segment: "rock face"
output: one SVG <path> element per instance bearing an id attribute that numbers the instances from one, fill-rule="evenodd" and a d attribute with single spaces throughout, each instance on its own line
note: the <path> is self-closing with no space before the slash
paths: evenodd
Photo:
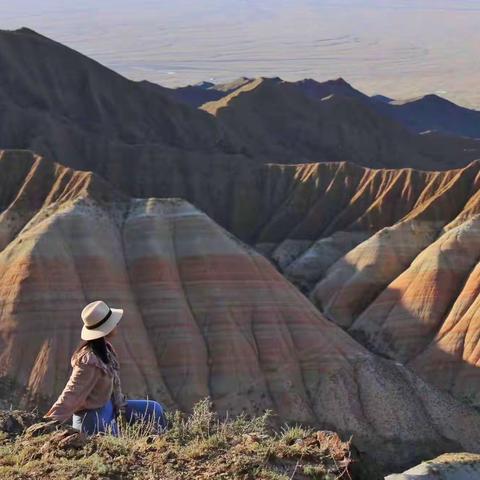
<path id="1" fill-rule="evenodd" d="M 355 334 L 358 340 L 377 353 L 406 363 L 426 379 L 462 398 L 479 401 L 478 339 L 479 335 L 478 274 L 479 244 L 477 240 L 480 209 L 480 165 L 478 161 L 462 169 L 440 172 L 429 172 L 406 169 L 367 169 L 348 163 L 289 165 L 270 165 L 257 170 L 259 174 L 255 181 L 239 170 L 229 196 L 229 215 L 225 211 L 227 227 L 272 259 L 285 276 L 307 294 L 328 318 Z"/>
<path id="2" fill-rule="evenodd" d="M 117 345 L 122 361 L 122 380 L 129 395 L 147 395 L 186 409 L 208 394 L 220 412 L 275 410 L 281 421 L 304 422 L 338 431 L 344 436 L 353 435 L 354 443 L 390 469 L 398 469 L 445 451 L 480 451 L 480 415 L 427 385 L 403 366 L 371 354 L 335 324 L 326 320 L 302 294 L 282 277 L 265 258 L 237 240 L 197 209 L 182 200 L 132 199 L 117 193 L 105 182 L 91 173 L 73 171 L 25 152 L 4 152 L 0 158 L 3 249 L 0 254 L 0 372 L 28 386 L 30 392 L 56 397 L 69 375 L 69 356 L 79 339 L 79 312 L 85 303 L 98 298 L 125 309 Z"/>

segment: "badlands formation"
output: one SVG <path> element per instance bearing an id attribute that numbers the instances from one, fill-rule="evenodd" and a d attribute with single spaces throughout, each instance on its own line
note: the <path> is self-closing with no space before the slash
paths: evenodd
<path id="1" fill-rule="evenodd" d="M 172 90 L 147 82 L 132 82 L 79 53 L 25 28 L 12 32 L 0 31 L 0 172 L 0 373 L 39 401 L 55 398 L 69 374 L 68 358 L 78 339 L 78 313 L 86 302 L 100 297 L 127 310 L 119 343 L 126 390 L 133 395 L 149 395 L 186 410 L 208 394 L 219 412 L 274 410 L 281 421 L 303 422 L 353 436 L 355 444 L 392 471 L 447 451 L 479 451 L 479 415 L 466 404 L 480 405 L 480 242 L 480 147 L 477 114 L 431 96 L 403 104 L 362 94 L 342 80 L 289 82 L 276 78 L 243 79 L 224 85 L 205 84 Z"/>
<path id="2" fill-rule="evenodd" d="M 479 303 L 480 279 L 480 162 L 474 162 L 465 168 L 446 172 L 424 172 L 407 169 L 397 170 L 370 170 L 350 165 L 308 165 L 296 168 L 296 175 L 303 180 L 289 191 L 288 199 L 274 214 L 255 240 L 257 248 L 269 254 L 286 276 L 311 298 L 314 304 L 330 319 L 349 331 L 362 343 L 374 352 L 407 364 L 424 378 L 461 398 L 468 398 L 479 404 L 480 381 L 479 370 L 480 307 Z"/>
<path id="3" fill-rule="evenodd" d="M 322 314 L 262 256 L 230 235 L 203 213 L 183 200 L 132 199 L 116 191 L 92 173 L 75 171 L 47 161 L 27 151 L 4 151 L 0 157 L 2 215 L 0 221 L 2 248 L 0 255 L 0 372 L 27 386 L 31 395 L 55 398 L 69 375 L 68 357 L 79 338 L 79 312 L 84 304 L 99 297 L 126 310 L 117 344 L 122 360 L 122 379 L 129 396 L 149 395 L 170 405 L 188 409 L 197 401 L 209 394 L 219 412 L 258 412 L 272 408 L 281 421 L 302 422 L 338 431 L 345 436 L 353 435 L 355 445 L 392 471 L 445 451 L 480 451 L 480 418 L 474 410 L 437 391 L 400 364 L 372 354 Z"/>

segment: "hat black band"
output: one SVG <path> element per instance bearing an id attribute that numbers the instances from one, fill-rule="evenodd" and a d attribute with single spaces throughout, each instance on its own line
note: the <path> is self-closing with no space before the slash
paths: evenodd
<path id="1" fill-rule="evenodd" d="M 109 319 L 112 314 L 112 310 L 110 308 L 109 311 L 105 317 L 101 320 L 95 324 L 90 326 L 85 325 L 85 328 L 91 330 L 91 329 L 95 329 L 102 325 L 103 324 Z"/>

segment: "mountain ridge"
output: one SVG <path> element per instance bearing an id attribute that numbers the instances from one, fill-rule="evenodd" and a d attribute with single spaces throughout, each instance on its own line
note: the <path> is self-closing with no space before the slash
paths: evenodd
<path id="1" fill-rule="evenodd" d="M 432 132 L 476 139 L 480 139 L 480 112 L 460 106 L 436 94 L 426 94 L 413 99 L 397 100 L 381 95 L 375 95 L 370 97 L 356 89 L 342 78 L 320 82 L 313 79 L 307 79 L 289 82 L 305 95 L 314 100 L 319 100 L 332 95 L 338 95 L 358 99 L 382 115 L 396 121 L 414 133 Z M 216 97 L 209 100 L 219 101 L 226 95 L 234 92 L 234 90 L 227 92 L 215 89 L 215 85 L 209 87 L 209 91 L 216 92 Z M 190 102 L 179 94 L 178 98 L 197 107 L 202 107 L 201 100 Z M 191 96 L 198 90 L 195 86 L 191 86 L 189 91 Z"/>
<path id="2" fill-rule="evenodd" d="M 463 165 L 480 156 L 480 144 L 465 139 L 423 138 L 406 131 L 398 124 L 383 129 L 382 123 L 393 125 L 366 103 L 335 99 L 348 114 L 350 108 L 358 117 L 355 122 L 348 121 L 351 115 L 331 114 L 326 107 L 307 100 L 298 88 L 292 88 L 280 79 L 268 80 L 279 85 L 277 102 L 285 109 L 281 115 L 289 120 L 281 138 L 263 127 L 263 134 L 270 133 L 260 143 L 248 128 L 246 119 L 229 126 L 202 111 L 175 100 L 164 87 L 146 82 L 133 82 L 75 51 L 41 35 L 22 30 L 11 32 L 2 31 L 0 35 L 0 102 L 4 105 L 1 113 L 0 144 L 3 148 L 29 148 L 54 160 L 61 161 L 76 169 L 93 170 L 116 183 L 116 170 L 123 168 L 122 177 L 127 177 L 126 167 L 110 164 L 114 162 L 124 165 L 132 154 L 148 158 L 149 163 L 167 164 L 180 154 L 195 164 L 203 153 L 221 158 L 226 165 L 241 158 L 260 163 L 296 163 L 300 161 L 356 161 L 369 166 L 409 166 L 446 169 Z M 225 93 L 248 85 L 248 79 L 241 79 L 236 85 L 216 87 Z M 253 120 L 260 125 L 269 125 L 268 112 L 256 112 Z M 139 189 L 127 192 L 139 196 L 146 195 L 163 196 L 163 191 L 144 192 Z M 376 120 L 367 128 L 362 127 L 361 116 Z M 293 97 L 288 104 L 283 97 L 284 87 Z M 317 138 L 323 124 L 325 130 L 322 139 Z M 318 120 L 320 129 L 313 127 Z"/>

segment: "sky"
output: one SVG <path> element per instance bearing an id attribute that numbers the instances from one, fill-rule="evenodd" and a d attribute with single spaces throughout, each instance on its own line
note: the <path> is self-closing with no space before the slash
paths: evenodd
<path id="1" fill-rule="evenodd" d="M 58 0 L 0 0 L 0 29 L 13 29 L 26 26 L 69 46 L 134 80 L 146 79 L 172 88 L 205 80 L 223 82 L 243 76 L 278 76 L 286 80 L 309 78 L 320 80 L 342 77 L 367 94 L 384 94 L 393 98 L 405 99 L 434 92 L 468 107 L 480 109 L 480 0 L 168 0 L 86 0 L 82 1 Z"/>

